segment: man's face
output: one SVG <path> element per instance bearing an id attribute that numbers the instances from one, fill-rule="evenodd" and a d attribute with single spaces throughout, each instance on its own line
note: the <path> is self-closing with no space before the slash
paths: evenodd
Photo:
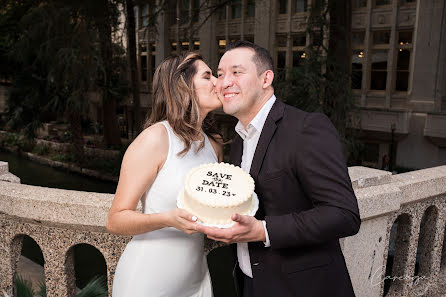
<path id="1" fill-rule="evenodd" d="M 223 105 L 223 109 L 225 113 L 235 116 L 240 120 L 249 117 L 255 108 L 256 101 L 261 97 L 262 91 L 262 75 L 258 76 L 256 66 L 252 59 L 255 53 L 251 48 L 236 48 L 225 53 L 222 57 L 218 66 L 216 90 Z"/>

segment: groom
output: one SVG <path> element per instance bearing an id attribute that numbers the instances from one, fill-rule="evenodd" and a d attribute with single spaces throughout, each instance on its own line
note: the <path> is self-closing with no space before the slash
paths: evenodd
<path id="1" fill-rule="evenodd" d="M 259 198 L 259 209 L 255 217 L 234 214 L 232 218 L 235 222 L 233 228 L 225 229 L 197 226 L 197 230 L 202 232 L 212 239 L 229 243 L 237 243 L 237 253 L 238 265 L 235 270 L 239 295 L 245 297 L 329 297 L 344 297 L 355 296 L 339 242 L 340 238 L 356 234 L 360 226 L 360 218 L 356 198 L 351 185 L 340 141 L 336 130 L 325 115 L 317 113 L 308 113 L 285 104 L 275 97 L 272 84 L 274 77 L 272 58 L 267 50 L 247 41 L 237 41 L 229 46 L 219 62 L 217 88 L 225 113 L 235 116 L 239 121 L 234 129 L 238 133 L 231 146 L 231 163 L 240 166 L 252 176 L 256 185 L 255 191 Z"/>

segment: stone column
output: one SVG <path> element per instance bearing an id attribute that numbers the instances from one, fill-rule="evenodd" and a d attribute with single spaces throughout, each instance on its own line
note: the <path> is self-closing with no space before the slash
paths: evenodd
<path id="1" fill-rule="evenodd" d="M 0 258 L 0 296 L 3 296 L 3 292 L 11 296 L 14 296 L 14 276 L 16 272 L 16 265 L 18 257 L 19 257 L 22 244 L 22 240 L 15 240 L 12 244 L 12 246 L 9 245 L 11 241 L 10 232 L 11 227 L 6 220 L 7 220 L 6 216 L 0 214 L 0 255 L 2 255 Z"/>
<path id="2" fill-rule="evenodd" d="M 218 63 L 217 58 L 217 40 L 215 35 L 216 29 L 216 13 L 213 13 L 204 24 L 204 20 L 211 12 L 206 10 L 204 14 L 200 13 L 199 24 L 203 24 L 199 31 L 200 49 L 200 53 L 203 57 L 205 61 L 214 72 L 217 67 Z M 201 5 L 207 6 L 203 2 L 207 3 L 207 0 L 201 0 L 200 6 Z M 214 5 L 216 4 L 211 2 L 210 5 Z"/>
<path id="3" fill-rule="evenodd" d="M 385 108 L 391 108 L 391 97 L 394 90 L 394 84 L 396 76 L 396 71 L 395 71 L 397 63 L 396 50 L 398 38 L 397 37 L 398 33 L 396 28 L 398 21 L 398 1 L 393 1 L 392 9 L 391 24 L 391 33 L 389 42 L 390 46 L 388 53 L 388 57 L 386 87 L 385 104 Z"/>
<path id="4" fill-rule="evenodd" d="M 47 297 L 71 297 L 76 295 L 74 268 L 74 254 L 72 250 L 66 256 L 59 253 L 64 249 L 57 247 L 48 246 L 43 249 L 45 260 L 45 279 L 47 290 Z M 46 241 L 49 245 L 54 242 L 51 240 Z"/>
<path id="5" fill-rule="evenodd" d="M 254 42 L 270 51 L 271 55 L 274 56 L 274 42 L 275 38 L 274 34 L 275 30 L 276 8 L 275 1 L 268 0 L 256 1 L 255 14 L 256 15 L 255 22 L 255 38 Z"/>
<path id="6" fill-rule="evenodd" d="M 429 1 L 417 1 L 417 8 L 414 41 L 413 62 L 411 66 L 412 82 L 411 94 L 408 96 L 415 112 L 431 112 L 435 110 L 435 101 L 439 94 L 437 91 L 439 89 L 438 82 L 442 80 L 440 76 L 444 76 L 446 64 L 444 54 L 440 51 L 445 49 L 445 41 L 441 38 L 445 29 L 442 25 L 445 17 L 445 0 L 433 0 Z"/>
<path id="7" fill-rule="evenodd" d="M 166 9 L 162 9 L 162 11 L 158 14 L 156 22 L 157 22 L 157 26 L 156 45 L 155 67 L 161 63 L 170 53 L 169 29 L 169 24 L 167 6 Z M 159 0 L 158 6 L 165 1 Z M 152 57 L 148 57 L 149 60 Z"/>
<path id="8" fill-rule="evenodd" d="M 372 57 L 371 48 L 372 48 L 371 39 L 372 10 L 371 8 L 373 4 L 371 0 L 367 0 L 367 15 L 365 28 L 364 45 L 364 61 L 362 70 L 363 70 L 362 84 L 361 93 L 360 106 L 365 108 L 366 104 L 367 94 L 369 90 L 371 73 L 370 68 L 371 70 L 371 55 Z"/>

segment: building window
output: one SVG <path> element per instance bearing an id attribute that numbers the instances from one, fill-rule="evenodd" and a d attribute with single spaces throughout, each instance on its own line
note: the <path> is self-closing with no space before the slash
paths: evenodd
<path id="1" fill-rule="evenodd" d="M 185 24 L 189 23 L 189 14 L 190 0 L 179 0 L 180 4 L 180 14 L 179 19 L 180 17 L 180 24 Z"/>
<path id="2" fill-rule="evenodd" d="M 401 49 L 398 51 L 397 66 L 396 79 L 396 83 L 395 90 L 398 91 L 407 91 L 408 89 L 409 74 L 410 56 L 410 51 L 405 49 Z"/>
<path id="3" fill-rule="evenodd" d="M 219 21 L 220 20 L 225 20 L 226 18 L 226 13 L 227 7 L 225 3 L 227 2 L 224 0 L 219 0 L 218 14 Z"/>
<path id="4" fill-rule="evenodd" d="M 400 91 L 407 92 L 409 85 L 409 80 L 410 60 L 412 45 L 412 39 L 413 31 L 399 31 L 398 34 L 398 41 L 397 64 L 396 72 L 395 89 L 396 91 Z"/>
<path id="5" fill-rule="evenodd" d="M 279 47 L 286 47 L 287 45 L 287 37 L 284 35 L 277 35 L 276 40 L 276 46 Z"/>
<path id="6" fill-rule="evenodd" d="M 193 40 L 193 50 L 195 51 L 199 51 L 200 46 L 200 42 L 199 40 L 195 40 L 194 42 Z"/>
<path id="7" fill-rule="evenodd" d="M 172 54 L 176 52 L 177 50 L 177 42 L 173 41 L 171 43 L 171 52 Z"/>
<path id="8" fill-rule="evenodd" d="M 392 4 L 392 0 L 375 0 L 375 6 L 383 6 L 390 5 Z"/>
<path id="9" fill-rule="evenodd" d="M 197 22 L 199 21 L 200 7 L 200 0 L 193 0 L 192 5 L 193 3 L 192 10 L 192 22 L 196 23 Z"/>
<path id="10" fill-rule="evenodd" d="M 379 163 L 379 143 L 366 143 L 365 146 L 365 151 L 362 164 L 364 166 L 372 166 L 376 167 Z"/>
<path id="11" fill-rule="evenodd" d="M 306 45 L 306 35 L 304 34 L 297 34 L 292 36 L 293 43 L 293 47 L 305 47 Z"/>
<path id="12" fill-rule="evenodd" d="M 280 72 L 286 68 L 286 63 L 287 43 L 287 36 L 282 34 L 276 36 L 276 67 L 278 72 Z"/>
<path id="13" fill-rule="evenodd" d="M 287 8 L 288 4 L 288 0 L 279 0 L 279 14 L 286 14 L 287 12 L 288 6 Z"/>
<path id="14" fill-rule="evenodd" d="M 133 10 L 135 21 L 135 26 L 136 28 L 140 28 L 140 23 L 138 15 L 139 11 L 138 7 L 136 5 L 135 7 L 134 5 Z"/>
<path id="15" fill-rule="evenodd" d="M 292 63 L 292 67 L 299 67 L 303 62 L 306 57 L 305 49 L 306 43 L 306 35 L 304 34 L 297 34 L 292 36 L 292 55 L 293 59 Z"/>
<path id="16" fill-rule="evenodd" d="M 244 40 L 254 43 L 254 36 L 252 35 L 247 35 L 249 36 L 245 36 L 244 39 Z"/>
<path id="17" fill-rule="evenodd" d="M 284 70 L 286 66 L 286 51 L 280 50 L 281 51 L 277 51 L 277 70 Z"/>
<path id="18" fill-rule="evenodd" d="M 388 50 L 373 50 L 371 57 L 371 82 L 370 89 L 375 90 L 386 90 L 387 70 L 387 66 Z"/>
<path id="19" fill-rule="evenodd" d="M 147 55 L 141 55 L 141 57 L 140 61 L 141 65 L 140 70 L 141 68 L 141 81 L 146 82 L 147 80 Z"/>
<path id="20" fill-rule="evenodd" d="M 363 66 L 364 62 L 364 50 L 353 50 L 352 59 L 352 66 L 351 81 L 351 85 L 352 89 L 361 89 L 362 87 Z"/>
<path id="21" fill-rule="evenodd" d="M 352 89 L 362 89 L 363 66 L 365 58 L 364 52 L 365 44 L 364 46 L 365 32 L 363 31 L 352 31 L 352 54 L 351 77 L 351 85 Z"/>
<path id="22" fill-rule="evenodd" d="M 152 82 L 153 78 L 156 68 L 155 52 L 153 52 L 151 56 L 151 80 Z"/>
<path id="23" fill-rule="evenodd" d="M 374 31 L 373 34 L 373 44 L 376 45 L 385 44 L 389 44 L 390 40 L 390 30 L 384 30 L 382 31 Z"/>
<path id="24" fill-rule="evenodd" d="M 233 0 L 231 4 L 231 17 L 232 19 L 236 19 L 241 18 L 241 0 Z"/>
<path id="25" fill-rule="evenodd" d="M 412 38 L 413 32 L 411 31 L 400 31 L 398 35 L 398 44 L 401 46 L 411 45 L 412 43 Z"/>
<path id="26" fill-rule="evenodd" d="M 224 39 L 217 39 L 218 48 L 217 51 L 218 56 L 218 60 L 220 60 L 224 53 L 226 48 L 226 40 Z"/>
<path id="27" fill-rule="evenodd" d="M 181 50 L 184 51 L 188 51 L 190 49 L 190 45 L 189 41 L 182 41 L 180 42 L 181 46 Z"/>
<path id="28" fill-rule="evenodd" d="M 301 66 L 304 61 L 305 61 L 306 55 L 305 51 L 294 51 L 293 49 L 293 68 L 295 68 Z"/>
<path id="29" fill-rule="evenodd" d="M 255 1 L 253 0 L 248 0 L 247 3 L 246 16 L 249 17 L 255 17 Z"/>
<path id="30" fill-rule="evenodd" d="M 352 47 L 354 48 L 361 47 L 359 48 L 364 48 L 364 44 L 365 32 L 363 31 L 356 31 L 352 32 Z"/>
<path id="31" fill-rule="evenodd" d="M 147 27 L 149 23 L 149 4 L 145 4 L 142 9 L 141 16 L 141 23 L 142 27 Z"/>
<path id="32" fill-rule="evenodd" d="M 355 9 L 367 7 L 367 0 L 353 0 L 352 3 L 352 8 Z"/>
<path id="33" fill-rule="evenodd" d="M 305 12 L 307 11 L 307 0 L 295 0 L 294 5 L 294 10 L 296 13 Z"/>
<path id="34" fill-rule="evenodd" d="M 400 0 L 400 5 L 412 5 L 416 4 L 416 0 Z"/>

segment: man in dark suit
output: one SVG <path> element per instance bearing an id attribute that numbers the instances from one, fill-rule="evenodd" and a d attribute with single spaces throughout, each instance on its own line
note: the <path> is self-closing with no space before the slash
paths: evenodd
<path id="1" fill-rule="evenodd" d="M 254 217 L 235 214 L 231 217 L 235 222 L 232 228 L 225 229 L 197 226 L 197 229 L 212 239 L 229 243 L 237 243 L 237 271 L 240 297 L 346 297 L 355 296 L 339 242 L 340 238 L 356 234 L 361 223 L 356 198 L 351 185 L 341 144 L 336 130 L 325 115 L 317 113 L 308 113 L 287 105 L 275 98 L 272 84 L 274 77 L 272 59 L 268 51 L 250 42 L 239 41 L 230 45 L 219 62 L 217 88 L 225 112 L 234 116 L 239 120 L 236 129 L 238 135 L 231 145 L 231 162 L 249 172 L 255 181 L 255 191 L 259 198 L 259 209 Z"/>

